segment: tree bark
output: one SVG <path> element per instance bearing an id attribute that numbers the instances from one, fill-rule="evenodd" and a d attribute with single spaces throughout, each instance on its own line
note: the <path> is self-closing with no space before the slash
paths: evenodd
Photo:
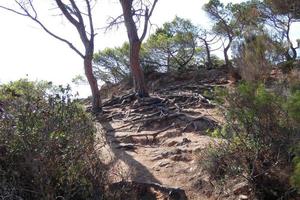
<path id="1" fill-rule="evenodd" d="M 293 45 L 292 41 L 291 43 L 289 36 L 288 38 L 288 42 L 289 42 L 290 49 L 288 49 L 286 53 L 286 57 L 287 61 L 295 61 L 297 57 L 297 52 Z M 292 52 L 292 56 L 290 55 L 289 50 L 293 51 Z"/>
<path id="2" fill-rule="evenodd" d="M 228 56 L 228 52 L 230 48 L 231 42 L 230 40 L 229 43 L 224 49 L 224 55 L 225 63 L 227 67 L 231 68 L 231 64 Z"/>
<path id="3" fill-rule="evenodd" d="M 130 48 L 130 62 L 131 70 L 133 75 L 134 85 L 135 91 L 139 97 L 145 97 L 149 96 L 148 92 L 146 88 L 144 77 L 144 74 L 140 64 L 140 57 L 139 59 L 140 53 L 141 41 L 138 35 L 136 25 L 133 19 L 132 4 L 132 0 L 120 0 L 121 5 L 123 10 L 123 14 L 129 40 Z"/>
<path id="4" fill-rule="evenodd" d="M 94 75 L 93 73 L 92 66 L 92 56 L 86 56 L 88 57 L 84 58 L 84 66 L 85 74 L 89 83 L 92 93 L 92 110 L 94 113 L 98 113 L 102 111 L 102 106 L 101 102 L 100 93 L 98 86 L 97 80 Z"/>
<path id="5" fill-rule="evenodd" d="M 209 45 L 207 41 L 205 40 L 203 40 L 204 42 L 205 47 L 207 55 L 207 69 L 210 69 L 208 70 L 212 69 L 213 66 L 211 65 L 213 65 L 210 52 Z"/>
<path id="6" fill-rule="evenodd" d="M 139 97 L 148 97 L 149 95 L 146 88 L 144 76 L 144 73 L 140 65 L 140 57 L 139 59 L 140 49 L 141 44 L 139 41 L 135 41 L 135 42 L 130 43 L 130 63 L 132 72 L 134 79 L 134 85 L 135 91 Z"/>
<path id="7" fill-rule="evenodd" d="M 290 56 L 289 52 L 289 48 L 287 51 L 287 55 L 286 57 L 288 58 L 286 58 L 289 62 L 290 60 L 295 61 L 297 57 L 297 52 L 293 45 L 293 44 L 290 38 L 291 21 L 292 20 L 290 16 L 289 17 L 288 25 L 287 27 L 286 34 L 287 40 L 289 44 L 290 48 L 292 51 L 292 56 Z"/>
<path id="8" fill-rule="evenodd" d="M 293 53 L 292 59 L 295 60 L 296 60 L 297 56 L 297 52 L 295 48 L 292 46 L 291 45 L 291 49 Z"/>
<path id="9" fill-rule="evenodd" d="M 170 54 L 168 52 L 167 61 L 167 73 L 170 73 Z"/>

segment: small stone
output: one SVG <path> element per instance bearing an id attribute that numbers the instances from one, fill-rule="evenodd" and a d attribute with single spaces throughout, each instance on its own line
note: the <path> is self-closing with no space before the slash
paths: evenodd
<path id="1" fill-rule="evenodd" d="M 134 151 L 136 148 L 137 147 L 133 144 L 129 143 L 125 144 L 127 143 L 121 143 L 115 148 L 120 149 L 122 149 L 126 151 Z"/>
<path id="2" fill-rule="evenodd" d="M 241 200 L 247 200 L 248 198 L 248 196 L 244 195 L 239 195 L 238 199 Z"/>

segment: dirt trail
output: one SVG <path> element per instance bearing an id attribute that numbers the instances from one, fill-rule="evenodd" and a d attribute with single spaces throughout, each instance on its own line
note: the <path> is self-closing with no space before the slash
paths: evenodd
<path id="1" fill-rule="evenodd" d="M 170 198 L 163 194 L 158 194 L 154 197 L 145 199 L 212 199 L 210 190 L 205 190 L 205 186 L 199 185 L 198 178 L 202 175 L 197 167 L 197 151 L 204 149 L 211 143 L 216 141 L 207 135 L 207 131 L 216 128 L 220 122 L 220 118 L 218 118 L 218 109 L 211 101 L 209 95 L 214 88 L 214 86 L 202 83 L 198 84 L 194 83 L 168 86 L 151 94 L 151 98 L 137 99 L 133 100 L 133 96 L 129 95 L 113 99 L 105 103 L 104 114 L 98 121 L 99 129 L 102 133 L 105 133 L 107 144 L 103 154 L 111 165 L 110 178 L 112 182 L 120 182 L 156 183 L 165 188 L 179 188 L 185 191 L 186 197 L 178 197 Z M 222 85 L 218 85 L 215 87 L 222 87 Z"/>

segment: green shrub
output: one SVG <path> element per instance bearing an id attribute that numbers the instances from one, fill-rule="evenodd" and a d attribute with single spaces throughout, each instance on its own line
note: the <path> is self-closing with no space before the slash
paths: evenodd
<path id="1" fill-rule="evenodd" d="M 94 136 L 95 130 L 91 118 L 80 104 L 74 100 L 70 94 L 70 88 L 54 87 L 49 83 L 35 83 L 24 79 L 4 85 L 0 86 L 0 172 L 0 198 L 9 197 L 9 199 L 93 199 L 96 194 L 100 200 L 101 194 L 101 186 L 104 172 L 104 168 L 97 155 L 94 149 L 95 141 Z"/>
<path id="2" fill-rule="evenodd" d="M 235 90 L 219 92 L 222 96 L 226 111 L 225 117 L 226 122 L 223 128 L 212 133 L 212 136 L 220 137 L 227 140 L 221 145 L 216 145 L 213 152 L 208 151 L 204 157 L 204 162 L 210 163 L 206 169 L 209 172 L 212 168 L 211 174 L 217 179 L 223 178 L 227 175 L 235 174 L 245 178 L 251 183 L 260 199 L 271 198 L 280 198 L 290 191 L 289 178 L 294 185 L 299 184 L 299 166 L 298 159 L 294 159 L 295 165 L 295 171 L 293 175 L 290 173 L 293 166 L 290 157 L 298 153 L 294 150 L 299 140 L 299 134 L 300 130 L 298 122 L 299 110 L 299 92 L 294 92 L 290 96 L 285 97 L 270 90 L 265 88 L 264 84 L 250 83 L 241 83 Z"/>
<path id="3" fill-rule="evenodd" d="M 299 190 L 300 188 L 300 159 L 299 155 L 300 157 L 300 152 L 297 152 L 298 155 L 293 159 L 294 169 L 290 180 L 292 185 Z"/>
<path id="4" fill-rule="evenodd" d="M 287 73 L 291 71 L 295 66 L 295 64 L 293 60 L 289 60 L 291 61 L 286 61 L 280 64 L 280 69 L 281 69 L 283 73 Z"/>
<path id="5" fill-rule="evenodd" d="M 290 118 L 296 122 L 296 123 L 300 123 L 300 90 L 295 90 L 291 95 L 286 104 L 287 108 Z"/>
<path id="6" fill-rule="evenodd" d="M 300 91 L 298 90 L 293 90 L 291 95 L 287 102 L 286 103 L 286 109 L 288 110 L 289 116 L 294 124 L 294 126 L 299 126 L 300 122 Z M 293 148 L 292 148 L 295 155 L 293 162 L 294 169 L 290 179 L 293 186 L 299 190 L 300 190 L 300 143 L 296 143 Z M 299 138 L 299 131 L 298 133 L 298 140 Z"/>

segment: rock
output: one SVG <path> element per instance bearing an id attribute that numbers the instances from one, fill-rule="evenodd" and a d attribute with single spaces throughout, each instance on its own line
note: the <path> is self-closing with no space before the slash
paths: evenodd
<path id="1" fill-rule="evenodd" d="M 238 200 L 247 200 L 248 198 L 248 196 L 244 195 L 239 195 Z"/>
<path id="2" fill-rule="evenodd" d="M 248 194 L 250 190 L 249 184 L 246 182 L 242 182 L 237 184 L 233 187 L 234 188 L 232 190 L 233 194 L 237 195 L 242 194 Z"/>
<path id="3" fill-rule="evenodd" d="M 179 143 L 176 141 L 172 141 L 168 143 L 167 146 L 170 147 L 174 146 Z"/>
<path id="4" fill-rule="evenodd" d="M 122 149 L 126 151 L 132 151 L 136 150 L 136 146 L 134 144 L 128 143 L 121 143 L 115 148 L 120 149 Z"/>

